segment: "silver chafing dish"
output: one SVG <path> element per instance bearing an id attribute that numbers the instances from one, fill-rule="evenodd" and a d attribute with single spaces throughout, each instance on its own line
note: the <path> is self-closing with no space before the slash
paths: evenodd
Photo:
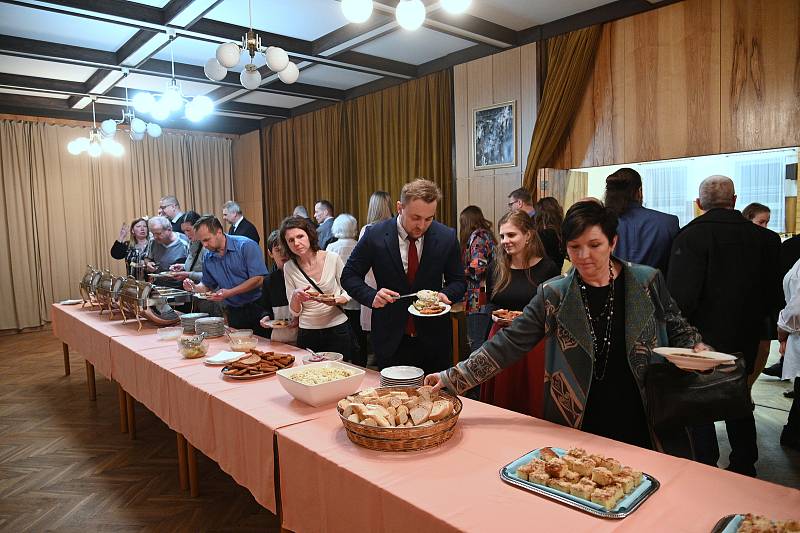
<path id="1" fill-rule="evenodd" d="M 88 304 L 90 306 L 98 305 L 96 290 L 102 274 L 100 270 L 91 265 L 87 265 L 87 269 L 82 278 L 79 284 L 79 289 L 83 302 L 82 307 L 84 307 Z"/>
<path id="2" fill-rule="evenodd" d="M 179 289 L 155 286 L 151 283 L 137 280 L 129 276 L 124 282 L 119 290 L 118 305 L 125 323 L 129 317 L 135 317 L 138 323 L 139 329 L 141 329 L 141 319 L 145 318 L 158 325 L 170 325 L 179 322 L 180 317 L 171 306 L 192 302 L 192 293 Z"/>
<path id="3" fill-rule="evenodd" d="M 118 304 L 119 293 L 126 279 L 125 277 L 114 276 L 108 268 L 100 276 L 95 292 L 96 301 L 101 305 L 100 315 L 105 310 L 109 310 L 109 319 L 113 319 L 115 312 L 119 309 Z"/>

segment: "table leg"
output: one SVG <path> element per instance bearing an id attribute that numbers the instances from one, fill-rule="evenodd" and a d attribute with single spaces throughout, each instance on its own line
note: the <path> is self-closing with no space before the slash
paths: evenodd
<path id="1" fill-rule="evenodd" d="M 96 401 L 96 387 L 94 367 L 89 361 L 85 361 L 87 381 L 91 401 Z"/>
<path id="2" fill-rule="evenodd" d="M 136 438 L 135 417 L 135 399 L 129 394 L 125 392 L 126 398 L 126 405 L 127 417 L 128 431 L 130 439 L 132 440 Z"/>
<path id="3" fill-rule="evenodd" d="M 127 393 L 124 391 L 119 383 L 117 383 L 118 392 L 120 425 L 120 429 L 121 433 L 128 433 L 127 407 L 126 402 Z"/>
<path id="4" fill-rule="evenodd" d="M 189 487 L 188 481 L 187 442 L 184 436 L 180 433 L 176 431 L 177 443 L 179 476 L 180 488 L 186 491 Z"/>
<path id="5" fill-rule="evenodd" d="M 70 376 L 70 368 L 69 351 L 69 347 L 66 343 L 62 343 L 62 347 L 64 364 L 64 372 L 66 376 Z"/>
<path id="6" fill-rule="evenodd" d="M 187 439 L 187 461 L 190 492 L 191 497 L 197 497 L 199 493 L 197 465 L 196 450 Z"/>

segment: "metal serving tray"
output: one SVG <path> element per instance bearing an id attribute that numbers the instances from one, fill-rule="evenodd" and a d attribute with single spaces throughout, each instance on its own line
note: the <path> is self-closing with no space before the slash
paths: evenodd
<path id="1" fill-rule="evenodd" d="M 631 494 L 627 495 L 611 510 L 607 510 L 601 505 L 549 487 L 524 480 L 516 476 L 516 469 L 520 466 L 528 463 L 534 458 L 538 458 L 542 448 L 537 448 L 500 469 L 500 476 L 503 481 L 528 491 L 601 518 L 614 519 L 622 519 L 634 512 L 641 504 L 660 488 L 660 482 L 648 474 L 643 473 L 643 481 Z M 554 447 L 550 448 L 560 456 L 566 455 L 566 450 Z"/>
<path id="2" fill-rule="evenodd" d="M 735 514 L 737 515 L 726 515 L 717 522 L 712 530 L 712 533 L 735 533 L 738 529 L 743 520 L 743 515 Z"/>

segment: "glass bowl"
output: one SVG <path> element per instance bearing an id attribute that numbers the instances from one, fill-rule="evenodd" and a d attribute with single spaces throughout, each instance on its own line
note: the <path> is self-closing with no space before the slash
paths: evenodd
<path id="1" fill-rule="evenodd" d="M 237 337 L 231 336 L 229 340 L 230 349 L 233 351 L 242 352 L 246 352 L 252 349 L 256 348 L 258 341 L 257 337 L 251 335 L 246 337 L 244 336 Z"/>
<path id="2" fill-rule="evenodd" d="M 159 340 L 166 341 L 173 341 L 178 340 L 181 336 L 183 332 L 183 327 L 164 327 L 157 330 L 157 335 Z"/>
<path id="3" fill-rule="evenodd" d="M 208 345 L 202 336 L 195 336 L 193 337 L 183 338 L 178 341 L 178 347 L 179 351 L 184 358 L 191 359 L 204 357 L 208 351 Z"/>

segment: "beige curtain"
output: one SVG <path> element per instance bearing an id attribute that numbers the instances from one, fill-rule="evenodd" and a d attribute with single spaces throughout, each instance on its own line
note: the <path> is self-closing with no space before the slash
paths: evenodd
<path id="1" fill-rule="evenodd" d="M 133 142 L 122 131 L 116 135 L 126 154 L 119 158 L 104 156 L 94 160 L 85 154 L 73 157 L 65 147 L 74 138 L 88 135 L 90 129 L 33 122 L 1 120 L 0 125 L 0 216 L 0 253 L 3 257 L 0 284 L 5 302 L 0 308 L 0 330 L 40 326 L 49 320 L 49 306 L 54 301 L 78 297 L 78 282 L 88 264 L 111 268 L 117 274 L 124 273 L 124 265 L 110 256 L 110 247 L 118 235 L 121 224 L 139 216 L 156 214 L 160 197 L 166 194 L 176 194 L 185 209 L 218 213 L 223 203 L 232 198 L 232 140 L 228 138 L 166 132 L 159 138 Z"/>
<path id="2" fill-rule="evenodd" d="M 548 165 L 556 154 L 556 150 L 563 141 L 580 103 L 586 83 L 593 69 L 595 53 L 602 33 L 602 25 L 597 25 L 554 37 L 547 41 L 547 60 L 546 77 L 523 180 L 524 187 L 537 197 L 536 182 L 538 170 Z"/>
<path id="3" fill-rule="evenodd" d="M 437 218 L 451 225 L 453 112 L 452 97 L 452 73 L 446 70 L 269 126 L 264 131 L 264 159 L 268 222 L 271 229 L 277 228 L 283 218 L 290 214 L 295 205 L 303 204 L 312 215 L 314 202 L 319 199 L 331 200 L 337 213 L 346 212 L 353 214 L 362 225 L 366 217 L 368 200 L 374 190 L 385 190 L 397 199 L 403 184 L 420 176 L 437 182 L 445 196 L 438 209 Z"/>

